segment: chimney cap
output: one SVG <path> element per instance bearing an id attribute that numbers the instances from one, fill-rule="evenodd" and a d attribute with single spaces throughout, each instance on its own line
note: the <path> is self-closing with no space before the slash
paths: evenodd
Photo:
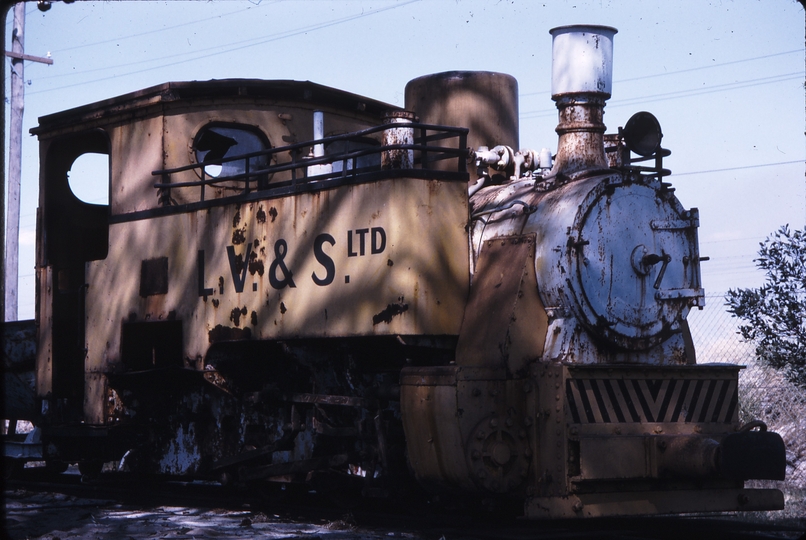
<path id="1" fill-rule="evenodd" d="M 613 27 L 597 25 L 570 25 L 553 28 L 549 31 L 553 38 L 552 47 L 552 98 L 556 100 L 563 95 L 587 93 L 602 94 L 609 98 L 612 90 L 612 69 L 613 37 L 618 31 Z"/>

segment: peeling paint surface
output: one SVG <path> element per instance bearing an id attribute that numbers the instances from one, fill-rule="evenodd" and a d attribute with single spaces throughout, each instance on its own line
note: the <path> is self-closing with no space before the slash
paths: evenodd
<path id="1" fill-rule="evenodd" d="M 159 464 L 160 471 L 167 474 L 175 474 L 179 475 L 192 473 L 198 470 L 201 458 L 201 453 L 197 444 L 194 423 L 189 423 L 186 429 L 182 426 L 178 427 L 175 438 L 171 439 L 162 458 L 160 459 Z"/>

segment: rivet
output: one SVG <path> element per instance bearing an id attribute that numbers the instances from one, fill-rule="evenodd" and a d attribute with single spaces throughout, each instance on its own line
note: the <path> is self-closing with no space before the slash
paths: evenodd
<path id="1" fill-rule="evenodd" d="M 506 426 L 510 427 L 513 425 L 514 421 L 510 416 L 509 418 L 507 418 L 505 422 Z"/>
<path id="2" fill-rule="evenodd" d="M 490 426 L 494 428 L 495 428 L 498 426 L 498 422 L 496 419 L 492 419 L 491 421 L 490 419 Z"/>

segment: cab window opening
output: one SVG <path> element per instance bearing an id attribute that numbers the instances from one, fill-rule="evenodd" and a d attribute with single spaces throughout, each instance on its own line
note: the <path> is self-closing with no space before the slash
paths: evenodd
<path id="1" fill-rule="evenodd" d="M 217 124 L 211 124 L 202 128 L 194 139 L 193 147 L 195 158 L 197 163 L 204 165 L 204 174 L 209 177 L 223 179 L 245 173 L 247 159 L 228 161 L 220 164 L 210 163 L 235 156 L 258 152 L 271 148 L 269 141 L 256 129 L 248 126 Z M 268 156 L 262 155 L 249 158 L 248 162 L 249 170 L 254 171 L 268 167 L 270 160 Z"/>

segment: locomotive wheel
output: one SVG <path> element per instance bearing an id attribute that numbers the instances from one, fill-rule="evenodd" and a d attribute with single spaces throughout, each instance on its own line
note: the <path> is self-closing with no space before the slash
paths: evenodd
<path id="1" fill-rule="evenodd" d="M 466 455 L 471 475 L 476 484 L 488 491 L 498 494 L 509 493 L 519 488 L 527 478 L 532 454 L 525 431 L 520 430 L 509 421 L 493 416 L 480 422 L 472 432 L 466 445 Z"/>

